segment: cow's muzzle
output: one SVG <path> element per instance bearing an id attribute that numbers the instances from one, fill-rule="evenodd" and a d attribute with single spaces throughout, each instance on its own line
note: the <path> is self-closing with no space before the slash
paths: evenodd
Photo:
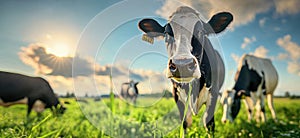
<path id="1" fill-rule="evenodd" d="M 200 78 L 198 65 L 195 59 L 193 58 L 188 58 L 184 59 L 171 59 L 169 60 L 168 69 L 169 71 L 168 78 L 171 78 L 179 82 L 188 82 L 195 78 Z"/>

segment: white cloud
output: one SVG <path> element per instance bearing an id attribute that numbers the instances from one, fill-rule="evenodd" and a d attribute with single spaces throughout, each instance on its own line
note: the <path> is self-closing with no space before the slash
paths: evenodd
<path id="1" fill-rule="evenodd" d="M 246 37 L 245 36 L 244 41 L 241 46 L 242 49 L 244 49 L 250 44 L 256 41 L 256 38 L 254 36 L 251 38 Z"/>
<path id="2" fill-rule="evenodd" d="M 300 1 L 298 0 L 274 0 L 275 4 L 275 8 L 277 13 L 282 14 L 295 14 L 299 12 L 300 10 Z"/>
<path id="3" fill-rule="evenodd" d="M 280 38 L 277 40 L 277 44 L 285 50 L 289 54 L 291 59 L 294 60 L 298 60 L 300 57 L 300 46 L 296 43 L 290 40 L 292 39 L 291 35 L 287 34 L 289 35 L 285 35 L 284 37 Z"/>
<path id="4" fill-rule="evenodd" d="M 283 60 L 287 59 L 289 55 L 286 53 L 279 53 L 277 57 L 278 58 L 276 59 Z"/>
<path id="5" fill-rule="evenodd" d="M 178 6 L 185 5 L 190 6 L 199 11 L 202 16 L 206 19 L 209 20 L 212 16 L 218 12 L 227 11 L 232 13 L 234 17 L 234 20 L 230 27 L 233 28 L 237 26 L 244 25 L 254 20 L 257 14 L 260 14 L 268 11 L 273 8 L 277 9 L 275 12 L 280 15 L 291 14 L 297 14 L 300 10 L 300 0 L 225 0 L 227 1 L 221 0 L 165 0 L 164 4 L 160 9 L 156 11 L 157 14 L 167 19 L 175 10 Z M 265 24 L 266 20 L 265 17 L 258 22 L 262 26 Z"/>
<path id="6" fill-rule="evenodd" d="M 296 74 L 296 75 L 300 76 L 300 63 L 295 61 L 291 61 L 293 62 L 288 62 L 288 64 L 287 71 L 292 74 Z"/>
<path id="7" fill-rule="evenodd" d="M 259 23 L 260 27 L 264 27 L 264 26 L 266 22 L 267 18 L 263 18 L 259 20 Z"/>
<path id="8" fill-rule="evenodd" d="M 273 1 L 271 0 L 267 0 L 263 1 L 259 0 L 232 0 L 228 1 L 216 0 L 180 0 L 180 2 L 184 3 L 184 4 L 192 7 L 199 11 L 206 19 L 210 19 L 212 16 L 218 12 L 227 11 L 232 13 L 234 17 L 234 20 L 231 26 L 237 26 L 246 24 L 254 20 L 256 15 L 257 14 L 265 12 L 269 10 L 273 5 Z M 171 13 L 181 4 L 173 0 L 166 0 L 165 4 L 157 12 L 157 14 L 162 16 L 163 17 L 168 18 L 171 14 Z"/>
<path id="9" fill-rule="evenodd" d="M 282 30 L 278 27 L 274 27 L 274 31 L 279 31 Z"/>
<path id="10" fill-rule="evenodd" d="M 277 59 L 283 59 L 287 60 L 288 63 L 287 70 L 289 73 L 298 75 L 299 77 L 300 75 L 300 60 L 299 62 L 300 56 L 300 46 L 296 43 L 292 41 L 292 39 L 291 35 L 288 34 L 281 38 L 278 38 L 277 43 L 279 46 L 283 48 L 286 52 L 287 53 L 279 53 L 277 57 L 279 58 Z"/>
<path id="11" fill-rule="evenodd" d="M 241 57 L 233 53 L 231 53 L 231 56 L 233 60 L 234 60 L 237 65 L 238 65 L 239 61 Z"/>
<path id="12" fill-rule="evenodd" d="M 253 54 L 255 56 L 263 58 L 266 58 L 267 56 L 267 54 L 269 50 L 267 49 L 263 46 L 259 46 L 259 47 L 255 49 L 254 53 L 250 53 Z"/>

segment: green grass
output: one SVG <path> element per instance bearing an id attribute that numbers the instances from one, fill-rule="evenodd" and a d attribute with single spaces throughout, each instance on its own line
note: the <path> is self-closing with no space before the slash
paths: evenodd
<path id="1" fill-rule="evenodd" d="M 140 98 L 137 102 L 140 107 L 135 107 L 117 98 L 114 101 L 115 114 L 110 113 L 110 99 L 105 99 L 102 101 L 95 102 L 91 99 L 88 99 L 88 103 L 80 103 L 80 107 L 73 99 L 61 99 L 64 101 L 68 101 L 72 104 L 66 105 L 67 109 L 64 115 L 56 117 L 52 115 L 51 111 L 47 110 L 39 116 L 34 112 L 26 119 L 26 105 L 16 105 L 8 108 L 0 107 L 0 137 L 107 137 L 111 136 L 116 137 L 179 137 L 180 133 L 180 124 L 178 112 L 173 99 L 166 99 Z M 275 122 L 271 119 L 271 115 L 268 108 L 266 108 L 267 122 L 263 123 L 247 122 L 247 117 L 245 108 L 242 109 L 234 123 L 229 123 L 223 124 L 220 122 L 222 114 L 222 109 L 219 104 L 215 115 L 216 127 L 215 137 L 300 137 L 300 100 L 293 100 L 281 98 L 275 100 L 275 106 L 279 122 Z M 205 105 L 199 115 L 193 117 L 193 123 L 185 137 L 208 137 L 200 120 L 205 107 Z"/>

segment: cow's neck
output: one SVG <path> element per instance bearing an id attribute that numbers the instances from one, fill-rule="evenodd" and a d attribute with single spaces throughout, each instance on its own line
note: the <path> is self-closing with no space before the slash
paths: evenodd
<path id="1" fill-rule="evenodd" d="M 57 107 L 57 106 L 59 103 L 59 102 L 56 96 L 53 94 L 53 96 L 44 96 L 39 99 L 46 104 L 46 108 L 52 108 L 52 106 Z"/>
<path id="2" fill-rule="evenodd" d="M 199 60 L 202 60 L 198 63 L 202 63 L 199 66 L 201 74 L 201 78 L 200 77 L 199 82 L 200 80 L 203 82 L 201 83 L 206 83 L 206 87 L 211 87 L 211 68 L 208 56 L 204 50 L 203 52 L 202 59 Z"/>

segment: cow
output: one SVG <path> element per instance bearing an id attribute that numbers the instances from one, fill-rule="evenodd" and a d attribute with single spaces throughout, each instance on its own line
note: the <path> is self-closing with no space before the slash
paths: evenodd
<path id="1" fill-rule="evenodd" d="M 131 103 L 132 101 L 135 105 L 137 97 L 139 93 L 138 90 L 137 85 L 140 83 L 138 82 L 130 81 L 129 83 L 127 82 L 128 83 L 123 83 L 121 87 L 121 97 L 125 99 L 130 99 L 131 101 Z"/>
<path id="2" fill-rule="evenodd" d="M 15 73 L 0 71 L 0 106 L 8 107 L 15 104 L 27 104 L 28 106 L 27 112 L 27 116 L 29 116 L 31 112 L 32 109 L 35 109 L 38 113 L 42 112 L 45 108 L 49 108 L 53 111 L 55 111 L 59 113 L 63 113 L 64 112 L 66 108 L 61 105 L 57 97 L 54 93 L 53 90 L 49 84 L 46 80 L 40 77 L 33 77 L 19 74 Z"/>
<path id="3" fill-rule="evenodd" d="M 248 113 L 248 121 L 252 120 L 252 114 L 255 105 L 256 111 L 256 121 L 258 122 L 262 121 L 263 123 L 266 119 L 265 114 L 264 100 L 266 95 L 269 108 L 271 112 L 273 119 L 276 120 L 276 114 L 274 109 L 273 100 L 273 94 L 278 82 L 278 76 L 277 72 L 270 59 L 261 58 L 248 54 L 244 54 L 241 58 L 239 62 L 238 69 L 235 76 L 235 84 L 232 90 L 227 90 L 223 93 L 220 101 L 223 106 L 223 115 L 221 120 L 224 124 L 228 119 L 231 123 L 235 119 L 239 112 L 241 104 L 241 100 L 244 96 L 244 100 Z"/>
<path id="4" fill-rule="evenodd" d="M 183 121 L 183 126 L 185 133 L 187 128 L 192 124 L 192 114 L 197 114 L 203 104 L 206 104 L 206 108 L 203 119 L 204 126 L 209 133 L 214 131 L 214 113 L 219 91 L 224 81 L 225 67 L 220 54 L 214 49 L 207 36 L 211 34 L 222 32 L 232 22 L 233 18 L 232 14 L 227 12 L 222 12 L 215 14 L 207 23 L 201 20 L 198 12 L 191 8 L 186 6 L 181 6 L 170 16 L 166 25 L 162 26 L 156 21 L 153 19 L 146 18 L 141 20 L 138 25 L 141 30 L 146 33 L 143 36 L 143 40 L 150 42 L 156 37 L 164 36 L 168 55 L 168 60 L 166 77 L 170 78 L 173 87 L 172 92 L 180 114 L 180 120 Z M 185 112 L 186 107 L 188 107 L 186 113 Z"/>

